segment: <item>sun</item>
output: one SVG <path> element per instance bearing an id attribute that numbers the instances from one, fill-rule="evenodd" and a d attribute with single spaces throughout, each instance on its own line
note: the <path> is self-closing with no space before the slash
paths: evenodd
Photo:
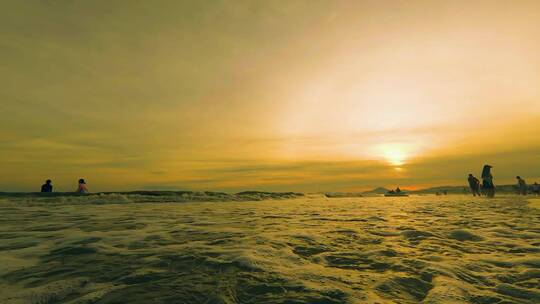
<path id="1" fill-rule="evenodd" d="M 407 157 L 405 153 L 403 151 L 397 150 L 388 150 L 384 152 L 384 158 L 391 164 L 396 166 L 400 166 L 404 164 Z"/>
<path id="2" fill-rule="evenodd" d="M 404 165 L 410 156 L 410 152 L 407 146 L 398 144 L 387 144 L 379 146 L 379 155 L 386 161 L 390 164 L 394 166 L 400 166 Z"/>

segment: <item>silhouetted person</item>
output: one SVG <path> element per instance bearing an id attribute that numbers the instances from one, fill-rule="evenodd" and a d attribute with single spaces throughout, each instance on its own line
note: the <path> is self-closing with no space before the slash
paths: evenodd
<path id="1" fill-rule="evenodd" d="M 86 183 L 84 179 L 80 179 L 79 181 L 78 188 L 76 192 L 79 193 L 88 193 L 88 189 L 86 185 Z"/>
<path id="2" fill-rule="evenodd" d="M 522 195 L 527 195 L 527 185 L 524 179 L 523 180 L 520 176 L 516 176 L 517 181 L 518 193 Z"/>
<path id="3" fill-rule="evenodd" d="M 45 193 L 49 193 L 53 191 L 52 181 L 49 178 L 41 187 L 41 192 Z"/>
<path id="4" fill-rule="evenodd" d="M 481 196 L 480 191 L 480 182 L 477 178 L 472 175 L 474 174 L 469 174 L 468 178 L 468 182 L 473 196 Z"/>
<path id="5" fill-rule="evenodd" d="M 532 186 L 532 193 L 536 195 L 540 195 L 540 186 L 536 181 Z"/>
<path id="6" fill-rule="evenodd" d="M 395 191 L 397 194 L 398 192 L 398 194 L 402 192 L 400 188 L 398 186 Z"/>
<path id="7" fill-rule="evenodd" d="M 491 170 L 492 166 L 488 165 L 484 165 L 482 172 L 481 179 L 482 177 L 482 189 L 488 197 L 492 198 L 495 194 L 495 187 L 493 181 L 493 177 L 491 173 Z"/>

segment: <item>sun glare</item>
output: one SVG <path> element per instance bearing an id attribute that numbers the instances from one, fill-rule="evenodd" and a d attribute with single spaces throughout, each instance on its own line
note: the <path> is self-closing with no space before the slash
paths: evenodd
<path id="1" fill-rule="evenodd" d="M 406 155 L 402 152 L 404 151 L 394 150 L 389 150 L 385 152 L 384 156 L 387 160 L 387 161 L 393 165 L 399 166 L 404 164 L 406 157 Z"/>
<path id="2" fill-rule="evenodd" d="M 402 166 L 406 161 L 409 157 L 408 149 L 402 145 L 392 144 L 380 146 L 380 153 L 385 160 L 390 164 L 394 166 Z"/>

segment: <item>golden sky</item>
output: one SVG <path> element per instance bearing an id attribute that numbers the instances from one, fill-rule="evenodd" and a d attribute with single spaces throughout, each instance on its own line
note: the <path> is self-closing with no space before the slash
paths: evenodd
<path id="1" fill-rule="evenodd" d="M 540 1 L 127 1 L 5 1 L 0 6 L 0 191 L 37 191 L 44 179 L 51 178 L 58 191 L 73 191 L 79 178 L 87 179 L 90 190 L 176 189 L 235 190 L 355 191 L 377 186 L 416 187 L 465 184 L 467 173 L 479 174 L 484 162 L 494 166 L 495 183 L 513 183 L 514 175 L 522 175 L 529 183 L 540 179 Z"/>

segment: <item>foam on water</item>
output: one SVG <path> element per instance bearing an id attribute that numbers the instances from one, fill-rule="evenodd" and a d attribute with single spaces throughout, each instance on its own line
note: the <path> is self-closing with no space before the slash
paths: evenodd
<path id="1" fill-rule="evenodd" d="M 0 201 L 0 303 L 501 303 L 538 303 L 540 299 L 540 212 L 518 198 L 507 197 L 490 200 L 456 196 L 440 197 L 375 198 L 330 198 L 312 195 L 296 199 L 249 202 L 155 203 L 167 199 L 154 197 L 151 203 L 133 203 L 140 200 L 123 194 L 78 198 L 11 198 Z"/>

